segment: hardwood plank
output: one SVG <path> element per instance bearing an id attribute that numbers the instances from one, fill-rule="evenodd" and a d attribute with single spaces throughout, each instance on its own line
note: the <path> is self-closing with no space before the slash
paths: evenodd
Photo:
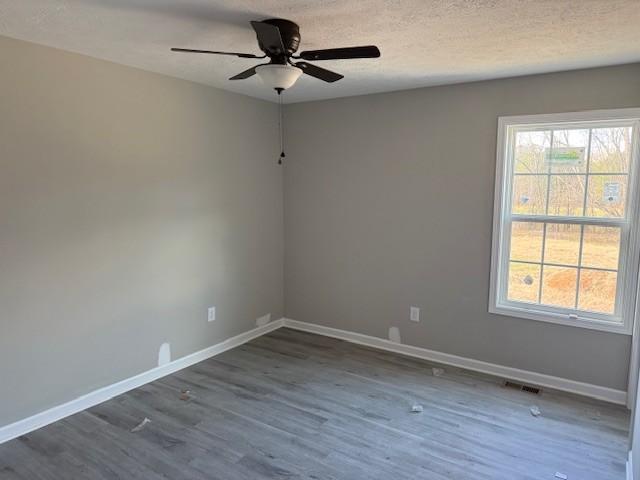
<path id="1" fill-rule="evenodd" d="M 625 467 L 629 414 L 623 407 L 547 390 L 539 396 L 503 388 L 500 379 L 446 366 L 442 376 L 433 376 L 432 363 L 312 334 L 282 329 L 0 446 L 0 480 L 92 479 L 219 479 L 223 480 L 262 479 L 419 479 L 527 480 L 552 479 L 557 470 L 579 480 L 623 480 Z M 424 406 L 423 413 L 413 414 L 409 410 L 414 401 Z M 130 432 L 145 417 L 151 420 L 140 432 Z M 541 417 L 531 416 L 530 406 L 540 407 Z M 188 399 L 180 399 L 183 389 L 191 391 Z"/>

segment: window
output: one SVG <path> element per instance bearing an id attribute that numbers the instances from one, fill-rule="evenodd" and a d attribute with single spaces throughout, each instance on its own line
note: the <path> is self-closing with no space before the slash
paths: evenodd
<path id="1" fill-rule="evenodd" d="M 637 174 L 639 159 L 640 108 L 563 114 L 505 117 L 499 118 L 490 308 L 491 313 L 629 334 L 632 328 L 639 264 L 638 203 L 639 189 Z"/>

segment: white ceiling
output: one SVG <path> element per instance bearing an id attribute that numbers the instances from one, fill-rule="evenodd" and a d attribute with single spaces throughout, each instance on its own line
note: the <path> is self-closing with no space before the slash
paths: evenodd
<path id="1" fill-rule="evenodd" d="M 170 47 L 240 51 L 259 54 L 254 33 L 248 22 L 271 17 L 287 18 L 300 24 L 302 39 L 301 50 L 372 44 L 378 45 L 383 53 L 381 59 L 317 62 L 321 66 L 343 73 L 346 78 L 334 84 L 328 84 L 304 75 L 286 95 L 288 102 L 321 99 L 476 80 L 640 61 L 640 0 L 286 0 L 0 0 L 0 34 L 149 70 L 257 97 L 274 100 L 274 95 L 255 78 L 230 83 L 227 78 L 255 64 L 257 60 L 218 56 L 172 53 Z"/>

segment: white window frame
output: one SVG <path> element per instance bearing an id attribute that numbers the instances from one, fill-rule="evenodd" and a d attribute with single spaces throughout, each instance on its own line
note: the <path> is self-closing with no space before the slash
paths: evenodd
<path id="1" fill-rule="evenodd" d="M 625 108 L 627 109 L 599 110 L 567 113 L 498 117 L 497 152 L 491 266 L 489 313 L 630 335 L 632 334 L 638 283 L 638 274 L 640 258 L 640 187 L 639 183 L 640 157 L 640 108 Z M 510 251 L 511 219 L 527 220 L 528 215 L 512 215 L 513 158 L 512 151 L 516 129 L 536 127 L 555 128 L 580 127 L 615 126 L 616 122 L 627 124 L 634 123 L 628 181 L 627 202 L 624 219 L 612 222 L 607 219 L 602 221 L 603 226 L 615 223 L 621 227 L 620 257 L 618 271 L 617 310 L 614 316 L 507 300 L 507 277 Z M 544 219 L 551 223 L 555 222 L 566 223 L 571 217 L 531 215 L 539 220 Z M 583 224 L 582 217 L 575 217 L 575 223 Z M 589 218 L 589 223 L 596 223 L 599 219 Z"/>

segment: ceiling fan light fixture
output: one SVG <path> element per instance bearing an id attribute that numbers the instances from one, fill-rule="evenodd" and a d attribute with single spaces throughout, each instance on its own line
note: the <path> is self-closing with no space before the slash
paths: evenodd
<path id="1" fill-rule="evenodd" d="M 276 64 L 269 64 L 256 67 L 255 70 L 257 74 L 265 85 L 276 90 L 285 90 L 293 86 L 303 72 L 300 68 L 288 65 Z"/>

